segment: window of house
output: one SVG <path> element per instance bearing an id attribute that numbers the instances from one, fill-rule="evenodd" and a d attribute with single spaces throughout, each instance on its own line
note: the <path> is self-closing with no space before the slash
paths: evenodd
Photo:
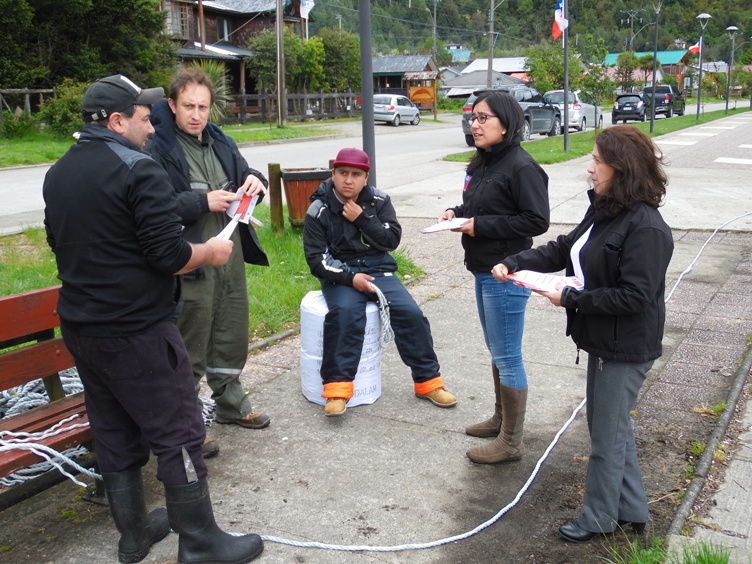
<path id="1" fill-rule="evenodd" d="M 189 29 L 191 9 L 191 5 L 186 3 L 177 2 L 173 2 L 171 15 L 172 17 L 171 28 L 170 30 L 172 34 L 181 37 L 190 37 Z"/>
<path id="2" fill-rule="evenodd" d="M 217 19 L 217 40 L 220 41 L 231 42 L 231 37 L 232 31 L 229 18 L 219 17 Z"/>

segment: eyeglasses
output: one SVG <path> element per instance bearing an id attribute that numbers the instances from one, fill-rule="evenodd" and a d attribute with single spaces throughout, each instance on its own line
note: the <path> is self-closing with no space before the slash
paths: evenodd
<path id="1" fill-rule="evenodd" d="M 471 126 L 475 121 L 477 121 L 481 124 L 485 124 L 486 120 L 490 118 L 498 118 L 498 116 L 486 114 L 481 114 L 477 115 L 472 115 L 467 119 Z"/>

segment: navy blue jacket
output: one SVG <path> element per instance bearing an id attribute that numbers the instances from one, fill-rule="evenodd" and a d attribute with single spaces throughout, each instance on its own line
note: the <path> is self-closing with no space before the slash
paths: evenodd
<path id="1" fill-rule="evenodd" d="M 304 251 L 311 273 L 319 279 L 330 283 L 350 285 L 356 273 L 396 272 L 397 263 L 390 253 L 398 247 L 401 239 L 401 227 L 397 220 L 396 213 L 387 194 L 373 187 L 366 185 L 358 196 L 357 203 L 364 210 L 353 223 L 342 217 L 343 204 L 335 197 L 333 179 L 326 179 L 310 198 L 312 202 L 304 219 Z"/>
<path id="2" fill-rule="evenodd" d="M 185 227 L 184 236 L 187 241 L 194 243 L 202 243 L 199 220 L 203 214 L 209 213 L 207 194 L 191 191 L 189 167 L 182 148 L 177 140 L 175 119 L 166 99 L 154 104 L 151 115 L 151 121 L 155 129 L 155 133 L 147 144 L 146 149 L 159 164 L 167 171 L 177 195 L 178 212 Z M 208 123 L 203 133 L 207 133 L 213 138 L 213 149 L 228 179 L 241 186 L 249 175 L 257 176 L 267 187 L 269 182 L 260 172 L 250 167 L 240 153 L 234 141 L 222 132 L 216 124 Z M 245 263 L 268 266 L 268 258 L 261 247 L 254 229 L 251 225 L 239 224 L 240 233 Z"/>

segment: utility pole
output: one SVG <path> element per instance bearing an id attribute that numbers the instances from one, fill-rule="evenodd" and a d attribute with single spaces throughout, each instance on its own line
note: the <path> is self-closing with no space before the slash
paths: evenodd
<path id="1" fill-rule="evenodd" d="M 488 32 L 489 44 L 488 52 L 489 50 L 486 87 L 491 88 L 493 84 L 493 66 L 494 50 L 495 38 L 494 27 L 495 9 L 501 6 L 505 0 L 502 0 L 495 4 L 495 0 L 490 0 L 490 7 L 489 30 Z"/>
<path id="2" fill-rule="evenodd" d="M 662 0 L 659 0 L 657 4 L 652 4 L 655 11 L 655 23 L 654 46 L 653 71 L 652 80 L 651 104 L 650 129 L 650 133 L 653 133 L 654 129 L 655 113 L 656 104 L 655 100 L 656 92 L 655 90 L 656 86 L 657 60 L 658 42 L 658 19 L 662 4 Z"/>
<path id="3" fill-rule="evenodd" d="M 371 163 L 371 170 L 369 174 L 369 184 L 377 187 L 376 168 L 376 156 L 374 122 L 374 104 L 372 59 L 371 24 L 371 13 L 369 0 L 359 0 L 359 21 L 360 33 L 361 83 L 362 127 L 363 149 L 369 156 Z"/>
<path id="4" fill-rule="evenodd" d="M 277 62 L 277 85 L 278 127 L 285 127 L 287 114 L 286 103 L 285 66 L 284 51 L 284 25 L 283 0 L 276 0 L 276 30 Z"/>
<path id="5" fill-rule="evenodd" d="M 623 25 L 626 21 L 630 26 L 629 45 L 628 43 L 626 51 L 634 51 L 634 47 L 633 44 L 635 35 L 633 30 L 634 26 L 634 21 L 639 13 L 645 10 L 641 8 L 639 9 L 622 10 L 621 13 L 626 15 L 626 18 L 624 18 L 619 22 Z M 639 22 L 642 23 L 642 18 L 640 18 Z"/>

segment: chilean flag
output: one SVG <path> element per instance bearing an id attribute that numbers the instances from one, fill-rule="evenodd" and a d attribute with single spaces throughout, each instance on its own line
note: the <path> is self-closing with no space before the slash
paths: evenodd
<path id="1" fill-rule="evenodd" d="M 696 54 L 700 51 L 702 46 L 701 45 L 702 37 L 697 43 L 689 48 L 689 50 L 692 54 Z"/>
<path id="2" fill-rule="evenodd" d="M 568 26 L 568 20 L 564 19 L 564 15 L 563 0 L 557 0 L 554 22 L 552 28 L 552 36 L 555 41 L 561 36 L 563 32 Z"/>

